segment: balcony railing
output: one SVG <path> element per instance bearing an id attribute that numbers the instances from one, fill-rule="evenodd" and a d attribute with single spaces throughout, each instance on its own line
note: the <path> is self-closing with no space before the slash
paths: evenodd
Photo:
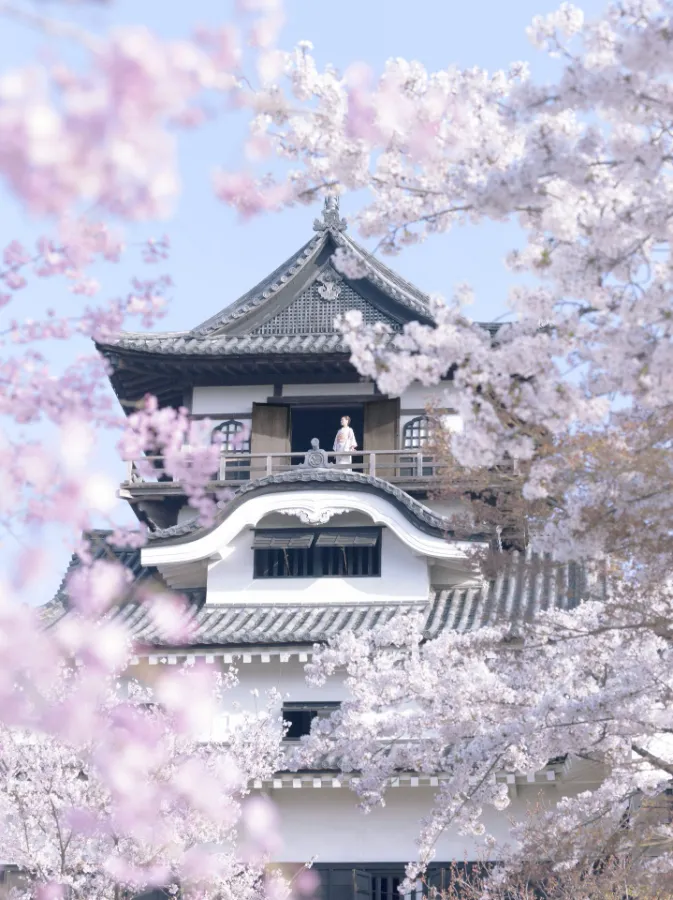
<path id="1" fill-rule="evenodd" d="M 426 451 L 413 450 L 365 451 L 350 453 L 329 453 L 329 463 L 337 463 L 343 458 L 343 468 L 350 471 L 378 477 L 393 483 L 422 483 L 435 479 L 440 472 L 440 466 L 437 460 Z M 290 471 L 305 461 L 305 452 L 275 453 L 234 453 L 222 451 L 218 471 L 213 473 L 212 484 L 234 487 L 250 480 Z M 127 462 L 127 475 L 124 486 L 129 488 L 154 485 L 177 488 L 178 484 L 164 470 L 163 456 L 148 456 Z"/>

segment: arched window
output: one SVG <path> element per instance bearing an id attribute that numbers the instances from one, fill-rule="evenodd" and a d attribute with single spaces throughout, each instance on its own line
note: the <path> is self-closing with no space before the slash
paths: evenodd
<path id="1" fill-rule="evenodd" d="M 423 447 L 427 443 L 429 435 L 429 419 L 425 416 L 418 416 L 405 424 L 403 428 L 403 449 L 417 449 Z"/>
<path id="2" fill-rule="evenodd" d="M 420 450 L 427 444 L 430 436 L 430 423 L 427 416 L 419 416 L 412 419 L 404 425 L 402 433 L 402 450 Z M 427 465 L 422 465 L 418 457 L 402 457 L 402 461 L 414 465 L 401 467 L 400 474 L 404 477 L 431 477 L 434 473 L 434 467 L 426 464 L 432 462 L 431 457 L 423 457 L 421 462 Z"/>
<path id="3" fill-rule="evenodd" d="M 248 481 L 250 476 L 250 459 L 232 459 L 231 455 L 242 454 L 249 454 L 251 445 L 250 438 L 250 428 L 242 422 L 234 419 L 228 419 L 219 424 L 213 431 L 213 441 L 217 440 L 221 447 L 222 459 L 220 467 L 219 480 L 230 481 Z"/>
<path id="4" fill-rule="evenodd" d="M 233 419 L 229 419 L 219 424 L 213 431 L 213 437 L 219 435 L 219 442 L 224 450 L 230 453 L 240 452 L 245 453 L 250 453 L 250 430 L 243 422 Z"/>

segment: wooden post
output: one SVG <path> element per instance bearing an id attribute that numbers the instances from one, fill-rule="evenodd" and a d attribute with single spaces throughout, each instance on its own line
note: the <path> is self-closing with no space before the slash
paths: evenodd
<path id="1" fill-rule="evenodd" d="M 376 455 L 374 451 L 369 453 L 369 474 L 375 477 L 376 473 Z"/>
<path id="2" fill-rule="evenodd" d="M 222 449 L 220 452 L 219 460 L 218 481 L 226 481 L 226 464 L 227 462 L 225 453 Z"/>
<path id="3" fill-rule="evenodd" d="M 419 451 L 416 455 L 416 476 L 420 479 L 423 475 L 423 453 Z"/>
<path id="4" fill-rule="evenodd" d="M 133 460 L 127 460 L 127 475 L 126 479 L 128 483 L 132 483 L 133 481 L 134 464 Z"/>
<path id="5" fill-rule="evenodd" d="M 272 475 L 273 458 L 271 454 L 267 454 L 266 459 L 266 474 L 268 475 Z"/>

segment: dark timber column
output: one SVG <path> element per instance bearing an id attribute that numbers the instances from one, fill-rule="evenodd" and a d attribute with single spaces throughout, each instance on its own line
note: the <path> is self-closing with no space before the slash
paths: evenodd
<path id="1" fill-rule="evenodd" d="M 395 473 L 394 456 L 390 452 L 398 449 L 398 442 L 400 411 L 400 402 L 398 398 L 365 403 L 364 432 L 364 451 L 389 451 L 382 456 L 377 458 L 377 475 L 385 479 L 392 477 Z M 365 471 L 369 460 L 365 456 Z"/>
<path id="2" fill-rule="evenodd" d="M 279 453 L 290 452 L 290 411 L 288 406 L 253 403 L 252 416 L 251 443 L 251 453 Z M 251 466 L 251 479 L 260 478 L 267 474 L 267 467 L 265 459 L 253 459 Z M 273 472 L 285 470 L 289 465 L 289 458 L 276 458 L 272 460 Z"/>

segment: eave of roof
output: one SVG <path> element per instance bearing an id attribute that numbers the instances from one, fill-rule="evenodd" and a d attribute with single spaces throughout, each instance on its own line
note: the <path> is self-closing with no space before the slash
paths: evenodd
<path id="1" fill-rule="evenodd" d="M 353 289 L 366 295 L 375 307 L 382 301 L 382 317 L 390 316 L 402 326 L 411 319 L 432 324 L 429 298 L 346 235 L 344 219 L 331 215 L 326 204 L 322 221 L 316 220 L 317 233 L 288 259 L 243 296 L 190 331 L 156 333 L 122 332 L 113 340 L 95 345 L 111 364 L 113 388 L 123 406 L 132 409 L 137 401 L 148 393 L 156 395 L 162 405 L 181 405 L 185 392 L 196 385 L 210 383 L 213 379 L 226 384 L 255 383 L 305 377 L 312 368 L 316 377 L 328 379 L 330 370 L 347 380 L 355 378 L 356 372 L 350 361 L 351 351 L 339 333 L 313 333 L 280 335 L 250 333 L 265 315 L 272 316 L 288 305 L 315 276 L 314 270 L 323 267 L 338 247 L 357 257 L 365 272 L 364 278 L 352 282 Z M 485 325 L 492 335 L 498 326 Z"/>
<path id="2" fill-rule="evenodd" d="M 380 290 L 405 307 L 416 314 L 431 320 L 430 301 L 428 296 L 403 278 L 358 244 L 343 232 L 334 230 L 330 232 L 333 240 L 337 247 L 343 249 L 357 258 L 367 274 L 367 278 L 373 282 Z"/>
<path id="3" fill-rule="evenodd" d="M 288 471 L 267 476 L 245 483 L 218 513 L 213 524 L 205 528 L 196 521 L 188 522 L 151 532 L 148 537 L 150 542 L 168 545 L 190 542 L 213 531 L 236 509 L 252 495 L 289 490 L 313 490 L 328 484 L 331 490 L 359 490 L 383 495 L 420 529 L 427 533 L 444 537 L 453 535 L 450 520 L 438 514 L 398 487 L 383 479 L 361 473 L 345 471 L 336 466 L 318 469 L 297 466 Z M 474 534 L 471 540 L 483 542 L 487 537 L 482 534 Z"/>
<path id="4" fill-rule="evenodd" d="M 287 355 L 295 354 L 332 353 L 350 354 L 350 350 L 340 334 L 333 333 L 327 334 L 265 335 L 253 334 L 233 335 L 197 336 L 190 332 L 166 334 L 121 333 L 114 343 L 97 344 L 99 350 L 107 355 L 116 351 L 127 351 L 149 354 L 186 357 L 215 358 L 222 356 Z"/>
<path id="5" fill-rule="evenodd" d="M 178 644 L 164 633 L 148 605 L 133 599 L 119 604 L 107 613 L 110 618 L 124 624 L 139 648 L 192 652 L 203 649 L 261 646 L 288 647 L 326 642 L 347 630 L 364 636 L 377 626 L 389 624 L 399 617 L 422 616 L 425 640 L 436 638 L 445 630 L 467 633 L 483 627 L 505 625 L 515 632 L 522 624 L 533 621 L 545 610 L 571 610 L 592 595 L 585 569 L 577 563 L 558 564 L 550 558 L 528 552 L 524 555 L 513 551 L 497 576 L 486 583 L 432 588 L 427 603 L 392 602 L 377 598 L 358 603 L 227 604 L 223 605 L 207 604 L 205 588 L 181 593 L 186 598 L 185 631 L 187 637 Z M 102 558 L 112 552 L 131 572 L 136 581 L 150 579 L 157 573 L 140 565 L 140 550 L 105 548 L 105 532 L 90 533 L 94 558 Z M 63 588 L 52 602 L 42 609 L 44 626 L 51 627 L 69 613 L 67 594 Z M 598 584 L 595 599 L 603 599 L 603 586 Z M 68 571 L 72 571 L 80 564 L 75 556 Z"/>

